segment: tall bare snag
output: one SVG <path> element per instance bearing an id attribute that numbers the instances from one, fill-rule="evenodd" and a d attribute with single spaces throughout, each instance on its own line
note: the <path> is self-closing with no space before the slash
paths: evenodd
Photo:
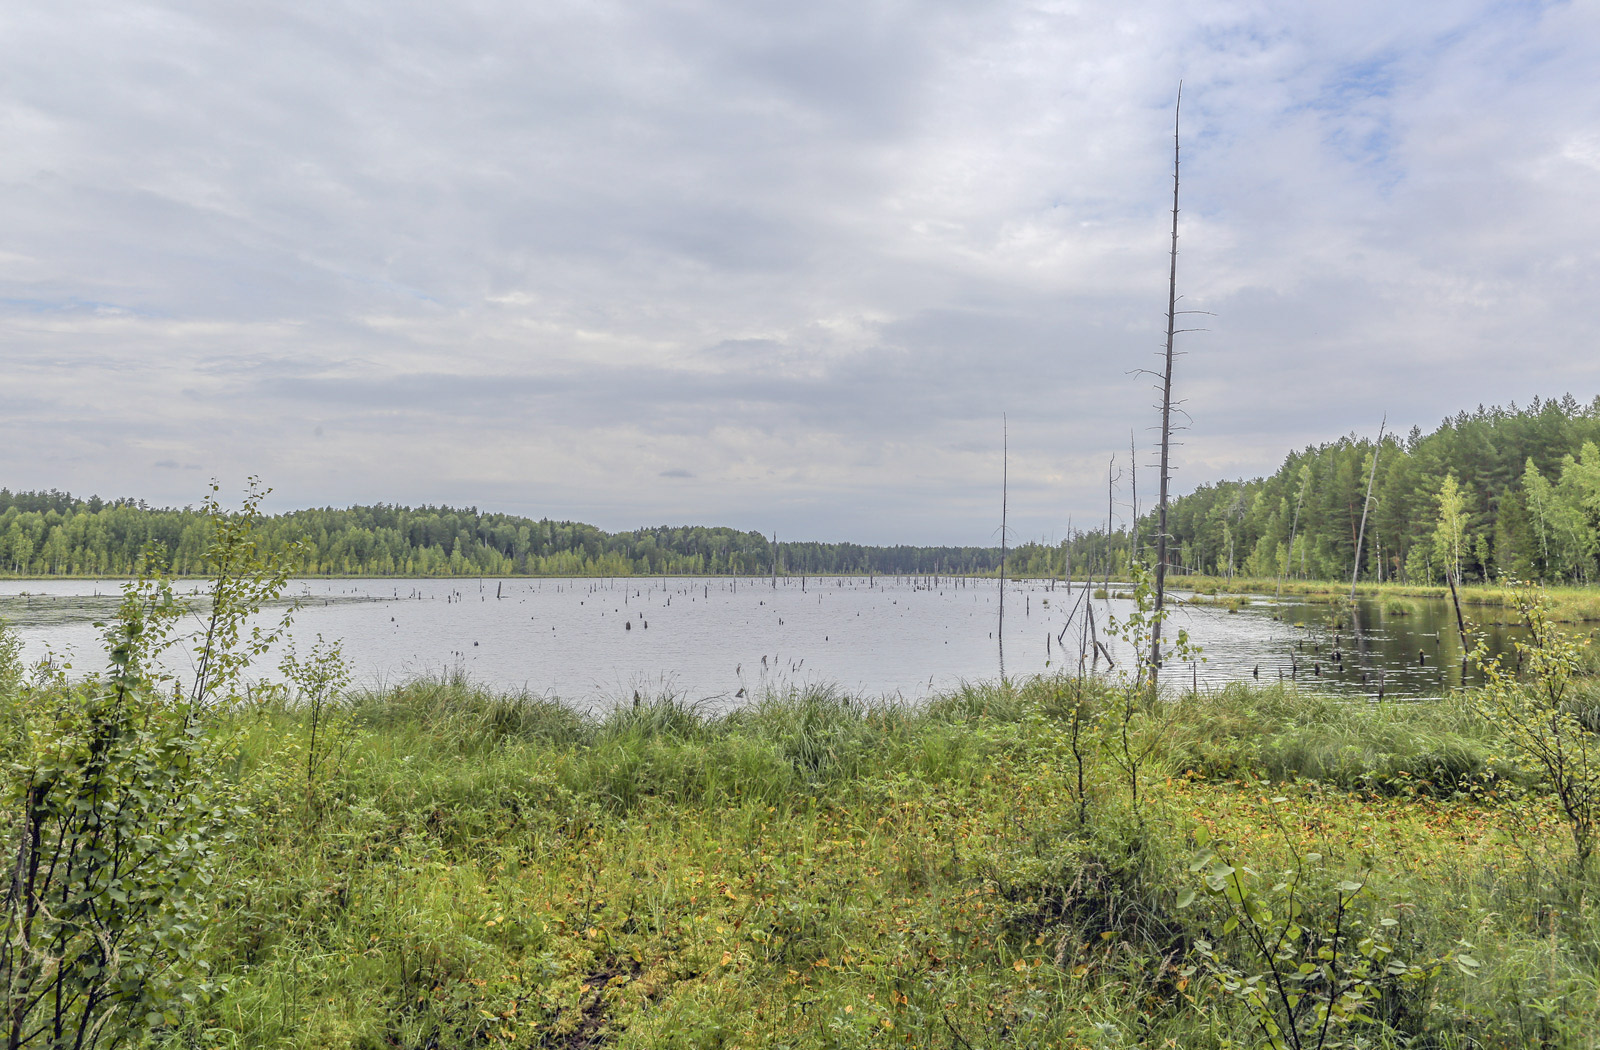
<path id="1" fill-rule="evenodd" d="M 1165 580 L 1168 564 L 1170 538 L 1168 520 L 1172 418 L 1172 381 L 1176 327 L 1176 265 L 1178 250 L 1179 187 L 1180 159 L 1179 119 L 1181 114 L 1181 83 L 1174 111 L 1174 176 L 1169 277 L 1169 301 L 1163 370 L 1161 374 L 1161 438 L 1158 485 L 1159 490 L 1154 597 L 1150 657 L 1150 682 L 1153 689 L 1157 685 L 1161 659 L 1161 632 L 1164 609 Z"/>

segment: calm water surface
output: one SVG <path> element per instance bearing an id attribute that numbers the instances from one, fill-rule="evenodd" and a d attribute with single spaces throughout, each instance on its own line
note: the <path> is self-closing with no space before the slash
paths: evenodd
<path id="1" fill-rule="evenodd" d="M 589 704 L 669 689 L 690 699 L 732 704 L 769 685 L 830 684 L 862 695 L 915 697 L 999 675 L 997 581 L 940 577 L 723 579 L 635 578 L 622 579 L 296 580 L 290 592 L 301 601 L 291 634 L 304 651 L 319 635 L 341 639 L 359 682 L 373 683 L 459 668 L 481 683 Z M 1453 614 L 1447 604 L 1413 601 L 1387 611 L 1374 601 L 1358 605 L 1359 631 L 1337 607 L 1258 598 L 1235 613 L 1216 605 L 1187 604 L 1171 620 L 1204 649 L 1205 662 L 1167 669 L 1168 680 L 1214 687 L 1229 681 L 1292 678 L 1318 689 L 1356 696 L 1432 697 L 1461 682 L 1463 674 Z M 1109 617 L 1125 617 L 1133 603 L 1122 598 L 1094 599 L 1062 583 L 1011 581 L 1006 584 L 1005 662 L 1012 677 L 1075 668 L 1088 604 L 1120 671 L 1130 664 L 1125 645 L 1103 635 Z M 113 614 L 120 590 L 116 581 L 0 581 L 0 617 L 10 621 L 31 660 L 53 653 L 83 671 L 103 665 L 95 621 Z M 274 678 L 276 655 L 259 662 L 258 673 Z M 1506 633 L 1496 629 L 1491 642 L 1504 646 Z M 181 653 L 172 668 L 181 674 L 187 668 Z"/>

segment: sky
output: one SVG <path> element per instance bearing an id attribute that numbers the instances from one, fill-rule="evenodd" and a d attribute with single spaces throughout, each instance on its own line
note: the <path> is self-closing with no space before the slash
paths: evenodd
<path id="1" fill-rule="evenodd" d="M 1594 321 L 1600 239 L 1600 4 L 1481 2 L 956 2 L 705 0 L 230 3 L 70 0 L 0 7 L 0 486 L 198 504 L 212 477 L 233 493 L 253 474 L 274 488 L 270 507 L 443 503 L 627 529 L 658 524 L 726 524 L 792 539 L 987 545 L 998 541 L 1004 439 L 1012 540 L 1051 539 L 1104 521 L 1111 468 L 1119 522 L 1128 516 L 1130 458 L 1145 509 L 1156 492 L 1154 369 L 1165 337 L 1175 92 L 1183 89 L 1179 289 L 1187 314 L 1173 380 L 1187 423 L 1173 452 L 1173 489 L 1272 472 L 1288 450 L 1379 427 L 1430 429 L 1463 408 L 1600 392 Z"/>

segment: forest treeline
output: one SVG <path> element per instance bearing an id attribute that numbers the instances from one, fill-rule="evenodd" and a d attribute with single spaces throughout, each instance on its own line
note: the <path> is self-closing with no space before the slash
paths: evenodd
<path id="1" fill-rule="evenodd" d="M 1373 438 L 1355 435 L 1290 454 L 1271 477 L 1204 485 L 1172 503 L 1168 516 L 1178 569 L 1209 574 L 1347 580 L 1351 577 L 1374 450 L 1378 453 L 1369 516 L 1362 541 L 1361 579 L 1438 584 L 1448 573 L 1466 582 L 1512 575 L 1522 579 L 1588 584 L 1600 577 L 1600 396 L 1586 406 L 1568 397 L 1461 413 L 1425 435 L 1415 426 L 1407 435 L 1385 435 L 1379 448 Z M 1156 527 L 1153 514 L 1142 517 L 1136 547 L 1147 552 Z"/>
<path id="2" fill-rule="evenodd" d="M 263 542 L 274 549 L 300 544 L 293 570 L 304 575 L 407 576 L 552 575 L 760 575 L 772 572 L 774 545 L 759 533 L 719 527 L 664 527 L 609 533 L 587 524 L 443 507 L 375 506 L 297 510 L 266 518 L 258 529 Z M 199 508 L 152 508 L 133 500 L 78 499 L 64 492 L 13 492 L 0 488 L 0 574 L 17 576 L 126 575 L 136 572 L 147 550 L 155 550 L 167 569 L 181 575 L 205 573 L 204 555 L 211 538 L 211 522 Z M 984 574 L 998 569 L 999 549 L 964 547 L 868 546 L 849 543 L 783 542 L 776 545 L 779 572 L 815 574 Z"/>
<path id="3" fill-rule="evenodd" d="M 1585 406 L 1571 397 L 1458 414 L 1430 434 L 1385 435 L 1378 455 L 1370 516 L 1363 539 L 1362 579 L 1438 583 L 1448 571 L 1464 582 L 1509 573 L 1522 578 L 1590 584 L 1600 577 L 1600 397 Z M 268 518 L 260 531 L 269 545 L 300 544 L 295 571 L 305 575 L 404 576 L 550 575 L 759 575 L 774 571 L 795 574 L 993 574 L 1000 566 L 999 547 L 868 546 L 850 543 L 774 542 L 759 533 L 719 527 L 661 527 L 609 533 L 587 524 L 443 507 L 374 506 L 296 510 Z M 1291 454 L 1271 477 L 1207 484 L 1171 503 L 1172 568 L 1207 574 L 1316 579 L 1350 578 L 1375 440 L 1353 435 Z M 63 492 L 0 491 L 0 574 L 13 576 L 124 575 L 136 572 L 146 549 L 156 550 L 169 571 L 200 575 L 211 526 L 200 509 L 152 508 L 133 500 L 80 499 Z M 1126 574 L 1132 552 L 1148 563 L 1154 547 L 1155 516 L 1146 513 L 1132 532 L 1123 525 L 1077 532 L 1059 544 L 1024 543 L 1007 553 L 1006 571 L 1017 576 Z"/>

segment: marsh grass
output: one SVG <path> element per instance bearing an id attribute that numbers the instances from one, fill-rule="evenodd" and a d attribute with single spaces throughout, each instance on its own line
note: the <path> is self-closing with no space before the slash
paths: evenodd
<path id="1" fill-rule="evenodd" d="M 1276 781 L 1307 780 L 1351 790 L 1448 796 L 1475 791 L 1506 773 L 1495 766 L 1492 733 L 1458 695 L 1427 702 L 1379 703 L 1302 693 L 1280 683 L 1258 688 L 1237 684 L 1187 697 L 1181 705 L 1183 729 L 1168 753 L 1169 762 L 1209 777 L 1246 773 Z"/>
<path id="2" fill-rule="evenodd" d="M 1252 1045 L 1249 1019 L 1239 1005 L 1183 969 L 1199 936 L 1237 953 L 1218 912 L 1177 906 L 1201 828 L 1214 847 L 1267 873 L 1314 849 L 1365 882 L 1364 915 L 1396 918 L 1408 957 L 1442 960 L 1483 944 L 1475 974 L 1452 968 L 1382 1000 L 1362 1035 L 1374 1046 L 1580 1046 L 1600 1026 L 1593 889 L 1563 882 L 1563 841 L 1543 796 L 1496 773 L 1489 731 L 1463 702 L 1376 705 L 1246 686 L 1166 696 L 1142 810 L 1135 812 L 1109 758 L 1091 748 L 1082 807 L 1064 738 L 1075 710 L 1091 719 L 1117 705 L 1109 684 L 1061 677 L 967 685 L 920 705 L 865 699 L 824 688 L 767 693 L 732 711 L 661 693 L 577 712 L 547 697 L 499 693 L 452 674 L 346 695 L 315 810 L 301 804 L 309 729 L 304 711 L 280 699 L 235 712 L 231 769 L 242 805 L 238 839 L 211 922 L 206 956 L 226 990 L 151 1039 L 157 1045 L 252 1047 L 1048 1047 Z"/>

